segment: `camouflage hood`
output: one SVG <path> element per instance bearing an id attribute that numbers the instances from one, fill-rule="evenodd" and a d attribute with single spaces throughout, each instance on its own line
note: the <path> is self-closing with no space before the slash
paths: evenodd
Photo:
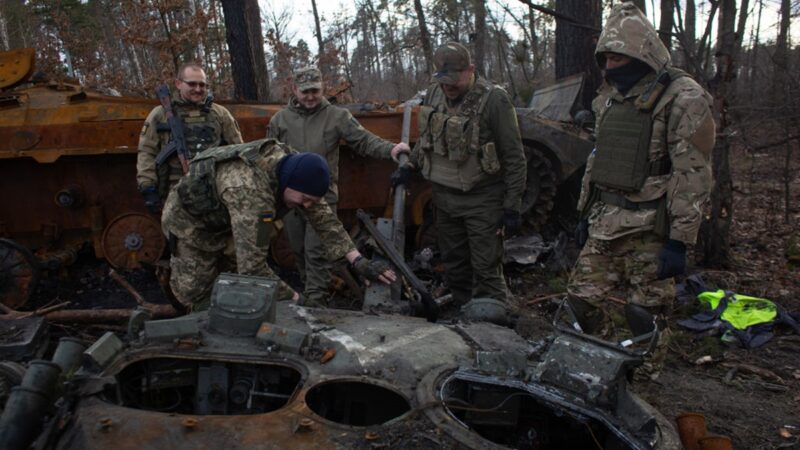
<path id="1" fill-rule="evenodd" d="M 639 60 L 645 63 L 657 72 L 670 63 L 670 53 L 659 38 L 656 30 L 639 9 L 631 2 L 625 2 L 614 7 L 599 38 L 595 53 L 599 65 L 603 67 L 606 59 L 601 53 L 612 52 L 628 56 Z"/>

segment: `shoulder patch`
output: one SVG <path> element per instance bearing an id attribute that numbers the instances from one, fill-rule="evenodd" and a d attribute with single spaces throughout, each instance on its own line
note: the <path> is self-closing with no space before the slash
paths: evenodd
<path id="1" fill-rule="evenodd" d="M 146 133 L 150 125 L 151 124 L 147 121 L 145 121 L 141 131 L 140 134 L 142 136 L 146 135 Z"/>

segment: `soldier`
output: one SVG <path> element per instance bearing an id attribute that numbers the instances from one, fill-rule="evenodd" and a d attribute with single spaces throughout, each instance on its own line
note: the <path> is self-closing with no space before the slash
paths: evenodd
<path id="1" fill-rule="evenodd" d="M 269 243 L 274 233 L 273 223 L 291 210 L 298 211 L 320 237 L 326 257 L 331 261 L 345 257 L 356 271 L 367 279 L 389 283 L 396 279 L 396 275 L 383 264 L 371 261 L 361 256 L 334 213 L 323 199 L 329 188 L 330 176 L 327 164 L 321 156 L 311 153 L 299 153 L 273 139 L 263 139 L 254 142 L 210 149 L 192 159 L 189 172 L 171 191 L 166 201 L 162 221 L 164 233 L 169 236 L 172 249 L 170 285 L 177 299 L 182 303 L 195 309 L 207 309 L 214 281 L 220 272 L 236 272 L 242 274 L 277 277 L 267 265 Z M 291 298 L 296 301 L 301 297 L 285 283 L 279 282 L 279 299 Z"/>
<path id="2" fill-rule="evenodd" d="M 570 303 L 585 331 L 608 336 L 614 333 L 607 296 L 621 291 L 629 303 L 644 307 L 657 315 L 666 312 L 675 294 L 673 277 L 684 273 L 686 264 L 686 246 L 694 244 L 712 184 L 709 160 L 715 138 L 715 127 L 710 108 L 710 95 L 684 72 L 671 66 L 669 53 L 660 40 L 655 29 L 631 2 L 615 6 L 599 39 L 595 53 L 599 64 L 604 70 L 605 81 L 593 103 L 596 119 L 596 150 L 589 156 L 578 206 L 585 219 L 576 232 L 585 242 L 568 285 Z M 664 351 L 657 352 L 650 369 L 656 370 Z M 666 333 L 658 348 L 665 349 Z"/>
<path id="3" fill-rule="evenodd" d="M 434 83 L 430 85 L 418 115 L 420 136 L 411 157 L 412 162 L 432 184 L 433 195 L 432 200 L 438 244 L 446 271 L 446 279 L 455 300 L 462 305 L 475 297 L 491 298 L 501 302 L 507 301 L 508 293 L 502 269 L 503 233 L 514 234 L 521 226 L 520 207 L 526 179 L 526 164 L 515 110 L 508 95 L 503 89 L 476 75 L 469 51 L 459 43 L 451 42 L 435 50 L 434 61 L 437 70 Z"/>
<path id="4" fill-rule="evenodd" d="M 175 114 L 181 117 L 188 151 L 193 156 L 208 148 L 222 145 L 243 143 L 242 137 L 237 123 L 227 109 L 213 102 L 212 96 L 208 94 L 206 76 L 202 68 L 196 64 L 185 64 L 179 69 L 175 84 L 178 94 L 173 96 L 172 106 Z M 171 156 L 161 167 L 156 167 L 156 157 L 167 145 L 170 139 L 170 131 L 164 108 L 159 105 L 150 112 L 140 134 L 137 159 L 137 181 L 139 190 L 149 210 L 155 214 L 161 210 L 161 206 L 169 191 L 183 174 L 177 155 Z"/>
<path id="5" fill-rule="evenodd" d="M 293 147 L 322 155 L 326 159 L 331 170 L 331 186 L 324 198 L 334 212 L 338 198 L 338 185 L 339 142 L 343 141 L 360 155 L 395 160 L 400 152 L 409 152 L 410 148 L 404 143 L 393 144 L 376 136 L 363 128 L 348 110 L 330 104 L 323 96 L 323 84 L 320 71 L 314 67 L 306 67 L 294 73 L 292 89 L 293 93 L 286 108 L 271 117 L 266 137 L 274 138 Z M 286 233 L 305 286 L 304 295 L 308 301 L 324 305 L 328 299 L 328 286 L 330 279 L 330 265 L 323 252 L 319 236 L 311 229 L 302 214 L 295 210 L 289 213 L 284 220 Z"/>

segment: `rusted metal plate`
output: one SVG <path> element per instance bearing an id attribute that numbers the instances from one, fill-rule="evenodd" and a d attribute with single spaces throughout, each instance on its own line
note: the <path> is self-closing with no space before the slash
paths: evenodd
<path id="1" fill-rule="evenodd" d="M 31 48 L 27 48 L 0 53 L 0 88 L 7 88 L 26 79 L 34 69 L 34 60 L 35 50 Z"/>
<path id="2" fill-rule="evenodd" d="M 166 242 L 158 221 L 147 215 L 139 213 L 126 213 L 112 220 L 105 229 L 102 240 L 103 254 L 112 266 L 123 269 L 134 269 L 140 267 L 140 263 L 144 262 L 152 264 L 160 258 L 164 250 Z"/>
<path id="3" fill-rule="evenodd" d="M 98 257 L 112 249 L 101 249 L 99 235 L 112 218 L 129 213 L 145 214 L 146 210 L 136 186 L 136 150 L 144 119 L 157 102 L 153 99 L 103 96 L 72 85 L 37 85 L 11 92 L 19 101 L 7 103 L 0 115 L 0 188 L 4 192 L 17 192 L 23 195 L 8 196 L 0 205 L 5 234 L 29 248 L 47 247 L 54 250 L 82 241 L 93 241 Z M 340 160 L 340 194 L 339 211 L 345 223 L 353 223 L 354 212 L 358 207 L 380 215 L 389 199 L 389 179 L 394 162 L 371 160 L 352 154 L 345 147 Z M 236 116 L 246 142 L 265 137 L 269 118 L 284 106 L 221 102 Z M 397 112 L 354 113 L 367 129 L 391 141 L 399 140 L 402 113 Z M 72 208 L 59 207 L 52 199 L 67 186 L 79 186 L 84 199 L 80 206 Z M 122 252 L 113 264 L 119 267 L 128 267 L 126 252 Z M 416 121 L 412 122 L 412 141 L 416 135 Z"/>

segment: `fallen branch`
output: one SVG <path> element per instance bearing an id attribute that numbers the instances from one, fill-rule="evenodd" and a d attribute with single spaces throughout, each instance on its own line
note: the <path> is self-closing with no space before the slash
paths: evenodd
<path id="1" fill-rule="evenodd" d="M 109 270 L 109 276 L 113 279 L 131 294 L 134 298 L 138 304 L 143 306 L 146 303 L 142 295 L 124 278 L 117 272 L 113 268 Z"/>
<path id="2" fill-rule="evenodd" d="M 540 303 L 547 300 L 560 297 L 566 294 L 562 292 L 560 293 L 552 294 L 535 298 L 530 300 L 526 301 L 526 305 L 530 306 L 536 304 Z"/>
<path id="3" fill-rule="evenodd" d="M 749 364 L 743 363 L 723 363 L 722 366 L 730 368 L 734 368 L 741 372 L 747 372 L 758 376 L 765 379 L 769 379 L 779 383 L 783 383 L 783 379 L 779 376 L 773 372 L 767 369 Z"/>
<path id="4" fill-rule="evenodd" d="M 111 322 L 118 322 L 127 321 L 134 310 L 130 309 L 91 309 L 89 310 L 73 310 L 57 311 L 46 314 L 45 317 L 48 321 L 53 322 L 84 323 Z M 170 305 L 160 305 L 145 303 L 143 307 L 149 311 L 153 319 L 175 317 L 179 315 L 177 311 Z"/>
<path id="5" fill-rule="evenodd" d="M 32 316 L 39 316 L 48 314 L 48 313 L 62 309 L 71 304 L 70 300 L 61 303 L 47 307 L 41 308 L 31 312 L 21 314 L 20 318 L 24 318 Z"/>

